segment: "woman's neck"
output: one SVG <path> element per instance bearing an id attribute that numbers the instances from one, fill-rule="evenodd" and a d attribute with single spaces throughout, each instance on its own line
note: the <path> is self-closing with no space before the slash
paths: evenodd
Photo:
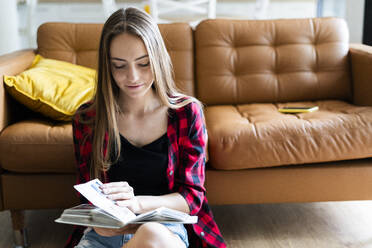
<path id="1" fill-rule="evenodd" d="M 149 112 L 153 111 L 161 105 L 161 101 L 160 100 L 154 91 L 155 90 L 149 90 L 147 94 L 142 97 L 132 98 L 124 96 L 126 95 L 120 94 L 119 97 L 119 106 L 121 110 L 121 114 L 122 113 L 126 115 L 138 116 L 142 116 Z"/>

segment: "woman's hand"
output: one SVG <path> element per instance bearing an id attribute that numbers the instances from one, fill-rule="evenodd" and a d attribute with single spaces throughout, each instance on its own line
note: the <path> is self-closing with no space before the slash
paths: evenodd
<path id="1" fill-rule="evenodd" d="M 140 203 L 139 198 L 134 195 L 134 191 L 132 187 L 126 182 L 115 182 L 111 183 L 103 184 L 101 187 L 102 192 L 107 195 L 107 198 L 112 200 L 116 202 L 117 205 L 122 207 L 126 207 L 132 211 L 133 212 L 137 214 L 142 212 L 142 208 Z"/>
<path id="2" fill-rule="evenodd" d="M 103 228 L 93 227 L 93 228 L 97 234 L 98 234 L 101 236 L 109 237 L 126 234 L 134 234 L 137 230 L 139 228 L 140 224 L 130 224 L 120 229 Z"/>

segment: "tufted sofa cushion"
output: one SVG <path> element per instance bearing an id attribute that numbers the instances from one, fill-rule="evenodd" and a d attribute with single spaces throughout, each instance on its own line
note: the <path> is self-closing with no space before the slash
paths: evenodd
<path id="1" fill-rule="evenodd" d="M 61 122 L 53 122 L 48 119 L 32 119 L 18 122 L 6 128 L 0 135 L 0 163 L 3 169 L 13 172 L 34 173 L 44 173 L 48 172 L 59 173 L 71 173 L 75 172 L 72 133 L 72 127 L 71 123 Z"/>
<path id="2" fill-rule="evenodd" d="M 351 94 L 351 87 L 348 60 L 348 31 L 346 23 L 342 19 L 330 18 L 320 19 L 276 20 L 255 21 L 239 20 L 208 20 L 200 23 L 195 30 L 196 64 L 197 97 L 208 105 L 229 104 L 240 104 L 256 102 L 264 103 L 331 99 L 344 100 L 350 100 Z"/>
<path id="3" fill-rule="evenodd" d="M 328 101 L 303 102 L 280 104 L 265 103 L 253 104 L 245 104 L 234 106 L 212 106 L 206 108 L 205 113 L 209 137 L 209 151 L 210 165 L 217 169 L 228 170 L 286 165 L 325 162 L 372 157 L 372 107 L 355 106 L 342 101 Z M 278 112 L 278 108 L 285 106 L 297 106 L 305 106 L 318 105 L 320 110 L 312 113 L 292 114 L 285 114 Z"/>

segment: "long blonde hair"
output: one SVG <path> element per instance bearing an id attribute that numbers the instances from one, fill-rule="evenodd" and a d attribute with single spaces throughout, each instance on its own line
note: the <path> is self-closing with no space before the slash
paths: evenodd
<path id="1" fill-rule="evenodd" d="M 92 153 L 90 164 L 91 177 L 101 177 L 102 171 L 106 171 L 110 168 L 111 164 L 117 161 L 120 155 L 121 146 L 120 137 L 116 115 L 120 110 L 118 103 L 119 89 L 115 83 L 111 72 L 110 55 L 110 45 L 113 38 L 122 33 L 128 33 L 141 38 L 144 43 L 148 53 L 152 72 L 154 76 L 154 83 L 155 91 L 164 105 L 170 108 L 175 109 L 182 107 L 191 102 L 200 102 L 196 99 L 180 93 L 175 86 L 172 63 L 157 25 L 151 17 L 147 13 L 136 8 L 121 8 L 112 14 L 105 23 L 101 35 L 98 56 L 98 66 L 97 83 L 92 105 L 87 111 L 94 109 L 96 113 L 95 118 L 90 122 L 93 129 L 93 140 Z M 106 136 L 107 142 L 104 141 Z"/>

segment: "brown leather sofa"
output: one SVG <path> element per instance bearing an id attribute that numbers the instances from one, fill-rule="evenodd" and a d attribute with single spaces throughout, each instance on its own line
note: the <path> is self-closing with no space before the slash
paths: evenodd
<path id="1" fill-rule="evenodd" d="M 209 138 L 209 158 L 206 174 L 206 184 L 208 197 L 211 204 L 232 204 L 364 200 L 372 200 L 372 106 L 372 69 L 372 48 L 364 45 L 349 45 L 347 24 L 342 20 L 334 18 L 318 19 L 269 20 L 261 21 L 223 20 L 206 20 L 193 29 L 188 24 L 162 24 L 160 28 L 173 62 L 177 84 L 185 92 L 197 97 L 206 104 L 205 112 Z M 0 210 L 10 210 L 17 242 L 22 246 L 23 210 L 32 209 L 66 208 L 78 203 L 72 186 L 75 182 L 75 166 L 73 152 L 71 124 L 53 121 L 28 110 L 10 98 L 0 84 L 0 159 L 1 199 Z M 27 69 L 37 52 L 48 58 L 64 60 L 81 65 L 95 68 L 101 24 L 48 23 L 41 26 L 38 31 L 38 51 L 21 51 L 0 57 L 0 75 L 15 75 Z M 320 111 L 295 115 L 278 113 L 278 107 L 288 105 L 318 105 Z"/>

